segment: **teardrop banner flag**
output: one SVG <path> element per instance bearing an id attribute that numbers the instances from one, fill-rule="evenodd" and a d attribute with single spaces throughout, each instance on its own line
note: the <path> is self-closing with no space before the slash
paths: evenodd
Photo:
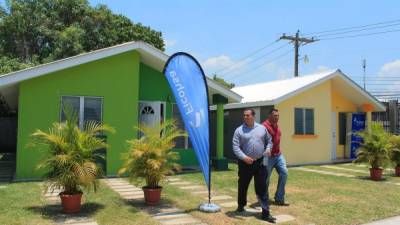
<path id="1" fill-rule="evenodd" d="M 210 194 L 210 175 L 209 132 L 209 114 L 208 91 L 205 75 L 200 65 L 193 56 L 183 52 L 179 52 L 172 55 L 168 60 L 164 68 L 164 74 L 166 77 L 173 93 L 185 127 L 191 141 L 207 186 Z"/>

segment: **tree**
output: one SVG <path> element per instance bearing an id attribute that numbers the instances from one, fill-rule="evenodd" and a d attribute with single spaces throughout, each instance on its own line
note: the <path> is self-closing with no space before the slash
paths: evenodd
<path id="1" fill-rule="evenodd" d="M 1 67 L 0 74 L 20 69 L 26 66 L 31 66 L 56 60 L 86 52 L 108 47 L 126 42 L 142 40 L 152 45 L 161 50 L 164 50 L 164 43 L 161 32 L 156 31 L 139 23 L 134 23 L 128 18 L 122 15 L 114 14 L 106 5 L 99 5 L 95 7 L 90 6 L 87 0 L 7 0 L 4 6 L 0 5 L 0 43 Z M 3 65 L 7 67 L 7 70 L 3 69 Z"/>
<path id="2" fill-rule="evenodd" d="M 231 88 L 235 87 L 235 84 L 233 83 L 229 83 L 222 78 L 218 77 L 215 73 L 213 76 L 213 80 L 222 85 L 226 87 L 227 88 L 231 89 Z"/>

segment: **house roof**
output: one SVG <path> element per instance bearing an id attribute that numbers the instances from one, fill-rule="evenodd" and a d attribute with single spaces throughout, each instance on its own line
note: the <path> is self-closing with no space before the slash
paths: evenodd
<path id="1" fill-rule="evenodd" d="M 285 100 L 320 84 L 328 80 L 332 80 L 335 88 L 355 104 L 360 105 L 367 103 L 372 104 L 376 111 L 384 111 L 385 107 L 382 103 L 368 92 L 366 91 L 338 69 L 315 74 L 302 76 L 284 80 L 280 80 L 237 87 L 231 89 L 243 97 L 242 101 L 239 103 L 233 103 L 225 106 L 226 109 L 233 108 L 253 107 L 256 106 L 273 105 L 277 104 Z"/>
<path id="2" fill-rule="evenodd" d="M 45 75 L 54 72 L 97 60 L 111 56 L 134 50 L 139 52 L 141 61 L 146 64 L 160 71 L 162 71 L 165 64 L 169 57 L 165 53 L 146 43 L 141 41 L 130 42 L 102 49 L 59 60 L 49 63 L 6 74 L 0 76 L 0 91 L 12 107 L 15 108 L 18 101 L 16 98 L 18 91 L 18 84 L 22 81 Z M 242 97 L 236 93 L 215 82 L 210 78 L 207 77 L 207 83 L 210 94 L 220 94 L 226 97 L 230 103 L 235 102 L 240 102 Z"/>

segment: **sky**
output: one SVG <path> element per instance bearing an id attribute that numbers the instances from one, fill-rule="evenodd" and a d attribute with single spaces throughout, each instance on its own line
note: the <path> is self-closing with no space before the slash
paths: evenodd
<path id="1" fill-rule="evenodd" d="M 276 40 L 284 33 L 292 35 L 298 30 L 305 35 L 310 33 L 346 27 L 359 26 L 400 19 L 400 1 L 373 1 L 367 0 L 339 1 L 270 1 L 260 0 L 236 1 L 218 0 L 187 1 L 181 0 L 157 1 L 149 0 L 143 1 L 121 0 L 90 0 L 91 5 L 105 4 L 115 12 L 127 16 L 134 22 L 139 22 L 162 32 L 166 45 L 166 53 L 171 54 L 178 51 L 184 51 L 193 55 L 198 59 L 208 75 L 217 74 L 239 86 L 254 83 L 293 77 L 294 52 L 292 44 L 282 40 L 269 47 L 264 49 L 252 57 L 242 60 L 246 56 Z M 337 68 L 357 81 L 362 81 L 363 70 L 362 61 L 366 59 L 366 72 L 368 76 L 400 76 L 400 31 L 384 34 L 332 40 L 322 40 L 300 47 L 300 59 L 307 55 L 308 63 L 300 60 L 299 73 L 303 75 Z M 400 25 L 381 29 L 378 31 L 400 29 Z M 278 48 L 273 54 L 269 52 Z M 257 58 L 256 62 L 248 63 Z"/>
<path id="2" fill-rule="evenodd" d="M 248 58 L 242 59 L 251 53 L 277 40 L 284 33 L 292 35 L 298 30 L 303 35 L 332 29 L 365 25 L 388 21 L 399 20 L 398 25 L 384 28 L 376 31 L 397 30 L 397 32 L 353 38 L 330 40 L 322 40 L 300 47 L 299 75 L 304 75 L 337 68 L 361 84 L 363 72 L 362 64 L 363 58 L 367 61 L 366 71 L 367 75 L 373 77 L 366 84 L 370 84 L 375 77 L 386 78 L 397 75 L 400 86 L 400 1 L 396 0 L 379 1 L 373 0 L 354 0 L 306 1 L 228 0 L 148 0 L 144 1 L 130 0 L 89 0 L 91 5 L 106 4 L 114 13 L 126 15 L 135 23 L 140 23 L 162 32 L 166 45 L 166 54 L 172 54 L 179 51 L 187 52 L 197 58 L 207 75 L 211 76 L 215 73 L 238 86 L 249 84 L 293 77 L 294 52 L 293 45 L 286 41 L 281 40 L 255 54 Z M 366 86 L 373 89 L 390 87 L 374 86 Z M 398 86 L 396 82 L 390 88 L 395 90 Z M 306 55 L 309 63 L 304 61 Z M 370 33 L 375 30 L 363 32 Z"/>

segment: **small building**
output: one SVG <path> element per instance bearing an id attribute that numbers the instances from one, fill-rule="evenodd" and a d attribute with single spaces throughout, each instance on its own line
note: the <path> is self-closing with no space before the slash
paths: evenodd
<path id="1" fill-rule="evenodd" d="M 44 172 L 36 170 L 38 162 L 46 156 L 43 152 L 27 147 L 32 133 L 37 129 L 46 130 L 55 122 L 63 120 L 62 105 L 69 102 L 79 114 L 79 127 L 89 120 L 94 120 L 103 122 L 115 128 L 116 133 L 108 136 L 106 140 L 110 147 L 106 150 L 106 160 L 105 164 L 106 174 L 111 176 L 116 175 L 122 164 L 121 153 L 127 151 L 126 140 L 137 137 L 137 132 L 132 128 L 140 123 L 159 123 L 165 119 L 172 118 L 180 121 L 180 115 L 170 88 L 162 72 L 164 66 L 169 56 L 148 44 L 141 42 L 131 42 L 63 59 L 50 63 L 0 76 L 0 93 L 4 96 L 7 103 L 12 109 L 17 111 L 18 130 L 7 132 L 17 136 L 16 159 L 16 180 L 38 179 Z M 223 99 L 225 103 L 240 102 L 241 96 L 218 84 L 211 79 L 206 79 L 209 90 L 209 99 Z M 175 151 L 179 152 L 181 158 L 180 163 L 184 166 L 197 166 L 195 154 L 187 137 L 177 140 Z M 219 103 L 219 107 L 223 107 L 223 103 Z"/>
<path id="2" fill-rule="evenodd" d="M 278 109 L 280 113 L 280 119 L 279 123 L 282 131 L 281 148 L 289 165 L 297 164 L 326 163 L 350 158 L 349 125 L 349 113 L 366 113 L 367 121 L 371 121 L 371 111 L 384 111 L 385 107 L 373 96 L 363 89 L 339 70 L 334 70 L 327 72 L 288 79 L 256 84 L 233 88 L 231 89 L 243 97 L 241 102 L 224 105 L 224 128 L 225 138 L 223 146 L 225 158 L 235 159 L 232 150 L 232 138 L 234 130 L 242 123 L 242 113 L 244 108 L 253 108 L 256 113 L 256 122 L 263 122 L 272 108 Z"/>

